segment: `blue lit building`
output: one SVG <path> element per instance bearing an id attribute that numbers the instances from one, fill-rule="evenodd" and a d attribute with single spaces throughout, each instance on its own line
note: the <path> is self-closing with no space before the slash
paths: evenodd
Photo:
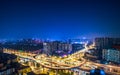
<path id="1" fill-rule="evenodd" d="M 120 63 L 120 50 L 118 49 L 103 49 L 103 50 L 102 54 L 103 52 L 102 58 L 107 61 L 115 62 L 116 63 Z"/>
<path id="2" fill-rule="evenodd" d="M 96 51 L 96 56 L 100 59 L 102 59 L 103 53 L 102 54 L 104 48 L 105 49 L 111 49 L 113 45 L 120 45 L 120 38 L 116 38 L 104 37 L 97 37 L 99 38 L 95 38 L 95 43 L 96 49 L 95 53 Z"/>

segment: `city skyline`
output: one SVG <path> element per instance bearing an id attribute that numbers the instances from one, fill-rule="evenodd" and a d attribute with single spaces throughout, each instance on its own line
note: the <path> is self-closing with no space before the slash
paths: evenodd
<path id="1" fill-rule="evenodd" d="M 34 0 L 36 1 L 30 0 L 29 1 L 25 0 L 17 1 L 13 0 L 9 1 L 1 0 L 0 3 L 1 10 L 0 15 L 1 16 L 0 19 L 0 39 L 13 39 L 28 38 L 32 38 L 51 39 L 60 40 L 72 38 L 81 38 L 83 37 L 90 38 L 106 36 L 115 37 L 120 37 L 120 29 L 119 31 L 120 23 L 120 14 L 119 16 L 120 10 L 119 11 L 120 4 L 119 6 L 119 1 L 115 0 L 115 1 L 110 0 L 108 1 L 76 1 L 78 0 L 72 1 L 62 0 L 54 1 L 56 0 L 48 1 L 44 1 Z"/>
<path id="2" fill-rule="evenodd" d="M 120 19 L 120 0 L 0 0 L 0 75 L 94 75 L 92 74 L 99 75 L 120 75 Z"/>

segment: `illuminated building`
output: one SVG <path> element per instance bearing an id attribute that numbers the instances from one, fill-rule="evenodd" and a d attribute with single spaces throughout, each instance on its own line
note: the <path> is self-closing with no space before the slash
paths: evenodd
<path id="1" fill-rule="evenodd" d="M 77 44 L 72 44 L 72 50 L 79 50 L 83 48 L 85 46 L 83 44 L 79 44 L 75 43 Z"/>
<path id="2" fill-rule="evenodd" d="M 76 43 L 83 44 L 87 43 L 89 43 L 87 42 L 91 40 L 85 38 L 84 36 L 82 39 L 69 39 L 69 43 L 73 44 Z"/>
<path id="3" fill-rule="evenodd" d="M 24 40 L 13 41 L 4 43 L 3 46 L 4 48 L 8 49 L 12 49 L 16 51 L 22 51 L 29 52 L 37 54 L 41 52 L 43 48 L 43 42 L 40 42 L 36 40 L 30 39 L 22 39 Z"/>
<path id="4" fill-rule="evenodd" d="M 95 53 L 96 51 L 96 56 L 99 56 L 97 57 L 101 59 L 102 57 L 102 50 L 104 49 L 108 49 L 112 48 L 113 45 L 120 45 L 120 38 L 112 38 L 106 37 L 103 37 L 99 38 L 95 38 L 95 43 L 96 49 Z"/>
<path id="5" fill-rule="evenodd" d="M 87 45 L 88 41 L 91 41 L 89 40 L 84 37 L 85 38 L 79 39 L 69 39 L 69 42 L 72 46 L 72 52 L 70 53 L 73 53 L 77 51 L 82 49 L 82 47 L 83 49 L 86 43 Z"/>
<path id="6" fill-rule="evenodd" d="M 15 41 L 7 42 L 3 44 L 3 47 L 9 49 L 22 50 L 26 50 L 31 51 L 38 50 L 43 48 L 43 43 L 41 42 L 36 42 L 36 40 L 28 39 L 22 39 L 24 40 Z"/>
<path id="7" fill-rule="evenodd" d="M 51 52 L 47 52 L 50 51 L 48 47 L 49 47 L 48 44 L 49 43 L 43 43 L 43 47 L 45 55 L 46 54 Z"/>
<path id="8" fill-rule="evenodd" d="M 75 68 L 74 68 L 70 70 L 74 72 L 74 75 L 89 75 L 91 73 L 88 71 L 86 71 Z"/>
<path id="9" fill-rule="evenodd" d="M 45 53 L 50 54 L 51 54 L 56 51 L 67 51 L 72 50 L 72 45 L 68 43 L 59 41 L 54 41 L 52 42 L 47 42 L 43 43 L 43 49 Z"/>
<path id="10" fill-rule="evenodd" d="M 65 43 L 59 43 L 58 46 L 58 50 L 71 50 L 72 48 L 71 44 Z"/>
<path id="11" fill-rule="evenodd" d="M 102 54 L 103 52 L 102 58 L 107 61 L 115 62 L 116 63 L 120 63 L 120 50 L 118 49 L 103 49 L 103 50 Z"/>

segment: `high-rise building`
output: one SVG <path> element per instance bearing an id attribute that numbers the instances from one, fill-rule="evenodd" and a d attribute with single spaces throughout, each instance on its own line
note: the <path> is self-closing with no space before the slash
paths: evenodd
<path id="1" fill-rule="evenodd" d="M 108 49 L 112 48 L 113 45 L 120 45 L 120 38 L 111 38 L 107 37 L 104 37 L 100 38 L 95 38 L 95 41 L 96 51 L 95 51 L 97 56 L 99 56 L 97 57 L 101 59 L 102 57 L 102 50 L 104 49 Z"/>
<path id="2" fill-rule="evenodd" d="M 59 43 L 58 46 L 58 50 L 71 50 L 72 49 L 72 45 L 67 43 Z"/>
<path id="3" fill-rule="evenodd" d="M 3 48 L 1 43 L 0 46 L 0 53 L 3 53 Z"/>
<path id="4" fill-rule="evenodd" d="M 43 45 L 44 46 L 43 49 L 45 53 L 50 54 L 50 55 L 56 51 L 67 51 L 72 50 L 72 45 L 68 43 L 59 41 L 55 41 L 51 42 L 44 42 Z"/>
<path id="5" fill-rule="evenodd" d="M 95 38 L 95 45 L 97 49 L 101 49 L 110 48 L 113 43 L 113 39 L 111 38 Z"/>
<path id="6" fill-rule="evenodd" d="M 50 43 L 43 43 L 43 51 L 44 53 L 49 55 L 50 53 L 51 55 L 50 49 L 51 51 L 50 47 Z"/>
<path id="7" fill-rule="evenodd" d="M 116 63 L 120 63 L 120 49 L 103 49 L 102 54 L 103 52 L 102 57 L 103 59 L 107 61 L 115 62 Z"/>
<path id="8" fill-rule="evenodd" d="M 120 38 L 113 38 L 113 43 L 112 41 L 113 45 L 120 45 Z"/>
<path id="9" fill-rule="evenodd" d="M 83 47 L 84 49 L 84 45 L 82 44 L 81 44 L 75 43 L 77 44 L 72 44 L 72 49 L 74 52 L 82 49 Z"/>

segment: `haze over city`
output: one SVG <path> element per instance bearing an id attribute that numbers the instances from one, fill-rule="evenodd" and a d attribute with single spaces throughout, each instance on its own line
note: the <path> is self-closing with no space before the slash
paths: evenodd
<path id="1" fill-rule="evenodd" d="M 0 39 L 11 39 L 30 38 L 34 38 L 49 39 L 53 39 L 60 40 L 72 38 L 79 38 L 83 37 L 92 38 L 99 36 L 105 36 L 118 37 L 120 36 L 119 32 L 120 33 L 120 9 L 119 11 L 120 6 L 120 2 L 117 0 L 105 0 L 107 1 L 101 0 L 91 0 L 87 1 L 81 0 L 82 1 L 77 0 L 71 1 L 73 0 L 34 0 L 36 1 L 30 0 L 10 0 L 12 1 L 6 0 L 0 0 Z"/>

